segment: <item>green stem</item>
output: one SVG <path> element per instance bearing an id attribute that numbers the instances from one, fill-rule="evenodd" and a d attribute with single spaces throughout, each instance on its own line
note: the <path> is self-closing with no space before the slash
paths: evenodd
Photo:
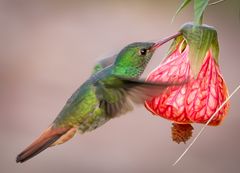
<path id="1" fill-rule="evenodd" d="M 194 0 L 194 24 L 198 26 L 202 25 L 203 17 L 204 12 L 207 6 L 208 6 L 209 0 Z"/>
<path id="2" fill-rule="evenodd" d="M 198 25 L 202 25 L 203 21 L 203 13 L 200 18 L 198 19 L 200 20 L 195 21 L 195 24 Z"/>

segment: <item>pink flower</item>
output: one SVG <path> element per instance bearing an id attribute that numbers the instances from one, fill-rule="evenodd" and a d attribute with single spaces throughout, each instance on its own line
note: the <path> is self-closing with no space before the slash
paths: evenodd
<path id="1" fill-rule="evenodd" d="M 191 67 L 191 63 L 189 57 L 190 56 L 191 44 L 188 44 L 189 40 L 182 36 L 175 39 L 175 45 L 172 46 L 173 49 L 170 53 L 161 63 L 158 67 L 149 74 L 147 81 L 162 82 L 181 82 L 188 81 L 185 85 L 179 86 L 168 87 L 163 94 L 145 102 L 146 108 L 154 114 L 172 121 L 179 124 L 200 123 L 206 123 L 221 104 L 225 101 L 228 96 L 227 88 L 224 80 L 220 72 L 218 63 L 216 61 L 217 57 L 213 56 L 219 54 L 212 51 L 219 51 L 210 46 L 206 51 L 196 77 L 195 78 Z M 228 112 L 229 106 L 228 102 L 218 113 L 210 123 L 210 125 L 219 125 Z"/>

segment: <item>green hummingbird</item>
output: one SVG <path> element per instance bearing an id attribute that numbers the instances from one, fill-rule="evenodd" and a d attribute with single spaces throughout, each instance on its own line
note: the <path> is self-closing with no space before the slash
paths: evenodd
<path id="1" fill-rule="evenodd" d="M 155 83 L 147 82 L 139 79 L 140 76 L 153 55 L 154 51 L 158 48 L 160 44 L 149 42 L 138 42 L 130 44 L 124 48 L 115 56 L 100 61 L 94 68 L 93 73 L 87 81 L 82 84 L 68 100 L 62 110 L 50 126 L 29 146 L 16 157 L 16 162 L 23 162 L 33 157 L 50 146 L 61 144 L 72 138 L 77 131 L 82 133 L 91 131 L 99 127 L 111 119 L 130 111 L 133 110 L 132 103 L 143 104 L 145 100 L 156 95 L 159 95 L 166 87 L 176 84 L 164 83 Z"/>

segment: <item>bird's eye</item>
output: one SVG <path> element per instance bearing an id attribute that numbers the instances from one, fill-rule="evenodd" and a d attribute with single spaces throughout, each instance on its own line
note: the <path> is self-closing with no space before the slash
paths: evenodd
<path id="1" fill-rule="evenodd" d="M 141 49 L 140 50 L 140 55 L 145 56 L 146 55 L 148 50 L 144 48 L 143 48 Z"/>

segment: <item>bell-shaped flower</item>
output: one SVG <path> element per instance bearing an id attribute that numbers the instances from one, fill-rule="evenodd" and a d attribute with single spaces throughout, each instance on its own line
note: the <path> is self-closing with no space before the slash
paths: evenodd
<path id="1" fill-rule="evenodd" d="M 172 86 L 167 88 L 164 93 L 145 102 L 146 108 L 154 114 L 160 116 L 178 124 L 202 123 L 206 123 L 218 108 L 226 99 L 228 95 L 226 84 L 220 72 L 218 61 L 218 56 L 219 50 L 218 46 L 217 33 L 214 28 L 207 26 L 195 26 L 191 24 L 187 24 L 179 31 L 183 34 L 177 37 L 171 45 L 168 55 L 160 64 L 157 68 L 150 73 L 147 79 L 148 81 L 161 82 L 178 82 L 176 83 L 187 81 L 185 84 L 178 86 Z M 210 123 L 210 125 L 219 125 L 219 124 L 227 114 L 229 107 L 229 103 L 227 103 L 217 114 Z"/>

